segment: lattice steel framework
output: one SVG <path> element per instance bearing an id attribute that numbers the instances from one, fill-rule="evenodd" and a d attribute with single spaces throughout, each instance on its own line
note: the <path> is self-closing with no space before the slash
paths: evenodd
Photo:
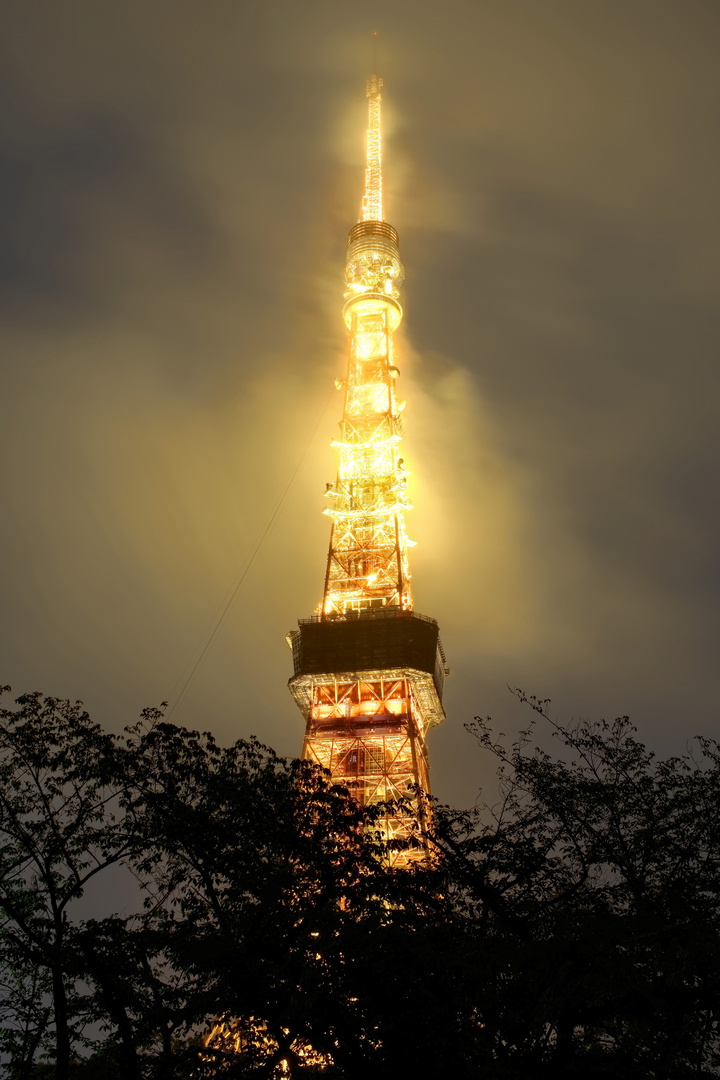
<path id="1" fill-rule="evenodd" d="M 340 437 L 332 443 L 339 455 L 336 482 L 327 484 L 325 513 L 332 522 L 323 596 L 317 615 L 287 636 L 293 649 L 295 673 L 289 686 L 307 721 L 303 755 L 324 767 L 363 803 L 383 802 L 430 788 L 425 740 L 428 728 L 444 718 L 441 700 L 445 663 L 436 622 L 414 614 L 408 551 L 415 543 L 406 533 L 405 512 L 411 508 L 407 491 L 409 473 L 400 454 L 403 403 L 395 390 L 399 373 L 393 336 L 403 316 L 398 289 L 403 277 L 396 230 L 382 219 L 381 80 L 374 73 L 367 82 L 368 109 L 367 152 L 361 219 L 349 232 L 346 258 L 344 319 L 349 335 L 349 353 Z M 415 796 L 413 813 L 386 818 L 386 835 L 397 844 L 397 861 L 404 863 L 423 856 L 425 848 L 422 799 Z"/>

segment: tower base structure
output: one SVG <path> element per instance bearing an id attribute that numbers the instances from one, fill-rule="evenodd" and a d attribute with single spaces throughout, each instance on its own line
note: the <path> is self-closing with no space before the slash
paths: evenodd
<path id="1" fill-rule="evenodd" d="M 381 824 L 394 864 L 402 865 L 427 856 L 426 819 L 423 797 L 430 791 L 426 739 L 428 729 L 446 718 L 441 701 L 447 667 L 436 621 L 410 611 L 390 607 L 350 612 L 342 616 L 320 616 L 300 621 L 299 628 L 287 636 L 293 652 L 294 672 L 288 686 L 307 723 L 302 756 L 328 771 L 333 781 L 344 785 L 362 806 L 402 800 L 406 809 L 387 813 Z"/>

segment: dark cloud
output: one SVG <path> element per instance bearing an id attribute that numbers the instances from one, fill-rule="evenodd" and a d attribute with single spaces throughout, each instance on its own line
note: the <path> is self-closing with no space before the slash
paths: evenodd
<path id="1" fill-rule="evenodd" d="M 388 215 L 399 230 L 408 276 L 401 353 L 418 546 L 413 552 L 418 609 L 439 618 L 454 674 L 448 685 L 449 722 L 433 736 L 434 776 L 441 796 L 469 800 L 486 766 L 469 756 L 461 726 L 476 712 L 496 712 L 510 729 L 520 721 L 505 682 L 551 697 L 563 716 L 631 713 L 655 746 L 674 747 L 696 730 L 714 731 L 718 596 L 718 212 L 720 78 L 715 55 L 720 16 L 714 3 L 646 0 L 580 4 L 575 0 L 371 4 L 157 0 L 122 5 L 72 0 L 62 5 L 6 4 L 0 126 L 0 277 L 2 380 L 0 569 L 2 677 L 17 687 L 83 697 L 101 720 L 119 727 L 171 692 L 236 579 L 309 440 L 306 462 L 216 641 L 175 716 L 229 738 L 254 732 L 287 753 L 299 750 L 302 726 L 284 686 L 291 662 L 282 635 L 319 600 L 327 534 L 318 496 L 335 465 L 329 448 L 340 406 L 330 393 L 346 350 L 339 315 L 344 238 L 360 204 L 367 32 L 379 26 L 386 88 Z"/>
<path id="2" fill-rule="evenodd" d="M 31 320 L 39 309 L 63 322 L 102 312 L 107 318 L 117 300 L 113 279 L 118 270 L 118 231 L 154 232 L 177 276 L 205 272 L 223 249 L 223 237 L 207 210 L 204 197 L 170 168 L 149 136 L 117 111 L 87 104 L 23 122 L 23 114 L 6 93 L 2 128 L 5 132 L 0 159 L 0 291 L 7 315 L 26 313 Z M 137 279 L 147 278 L 144 265 L 134 268 Z"/>

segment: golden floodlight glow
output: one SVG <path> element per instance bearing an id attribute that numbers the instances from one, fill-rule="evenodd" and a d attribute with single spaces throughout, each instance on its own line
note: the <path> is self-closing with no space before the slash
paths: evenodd
<path id="1" fill-rule="evenodd" d="M 338 454 L 337 478 L 326 486 L 324 514 L 331 519 L 331 532 L 322 601 L 314 618 L 305 620 L 286 637 L 293 651 L 295 674 L 288 685 L 307 722 L 303 756 L 319 764 L 364 804 L 404 799 L 410 810 L 386 815 L 383 827 L 398 865 L 426 857 L 427 847 L 422 792 L 430 792 L 425 738 L 428 728 L 444 719 L 441 698 L 446 667 L 435 621 L 414 613 L 408 550 L 417 543 L 406 535 L 405 512 L 411 509 L 407 489 L 409 473 L 400 454 L 405 401 L 397 398 L 396 385 L 400 375 L 393 336 L 403 316 L 398 290 L 404 276 L 395 229 L 383 220 L 380 110 L 382 81 L 374 73 L 367 82 L 368 109 L 367 155 L 361 219 L 349 232 L 346 257 L 343 317 L 350 338 L 347 376 L 335 384 L 345 392 L 339 438 L 332 443 Z"/>

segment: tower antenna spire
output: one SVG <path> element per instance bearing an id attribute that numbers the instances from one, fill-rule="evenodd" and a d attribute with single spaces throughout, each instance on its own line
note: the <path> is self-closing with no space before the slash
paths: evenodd
<path id="1" fill-rule="evenodd" d="M 383 81 L 377 74 L 375 64 L 366 85 L 366 94 L 368 101 L 368 123 L 366 141 L 365 189 L 362 204 L 361 221 L 383 221 L 382 149 L 381 126 L 381 93 Z"/>

